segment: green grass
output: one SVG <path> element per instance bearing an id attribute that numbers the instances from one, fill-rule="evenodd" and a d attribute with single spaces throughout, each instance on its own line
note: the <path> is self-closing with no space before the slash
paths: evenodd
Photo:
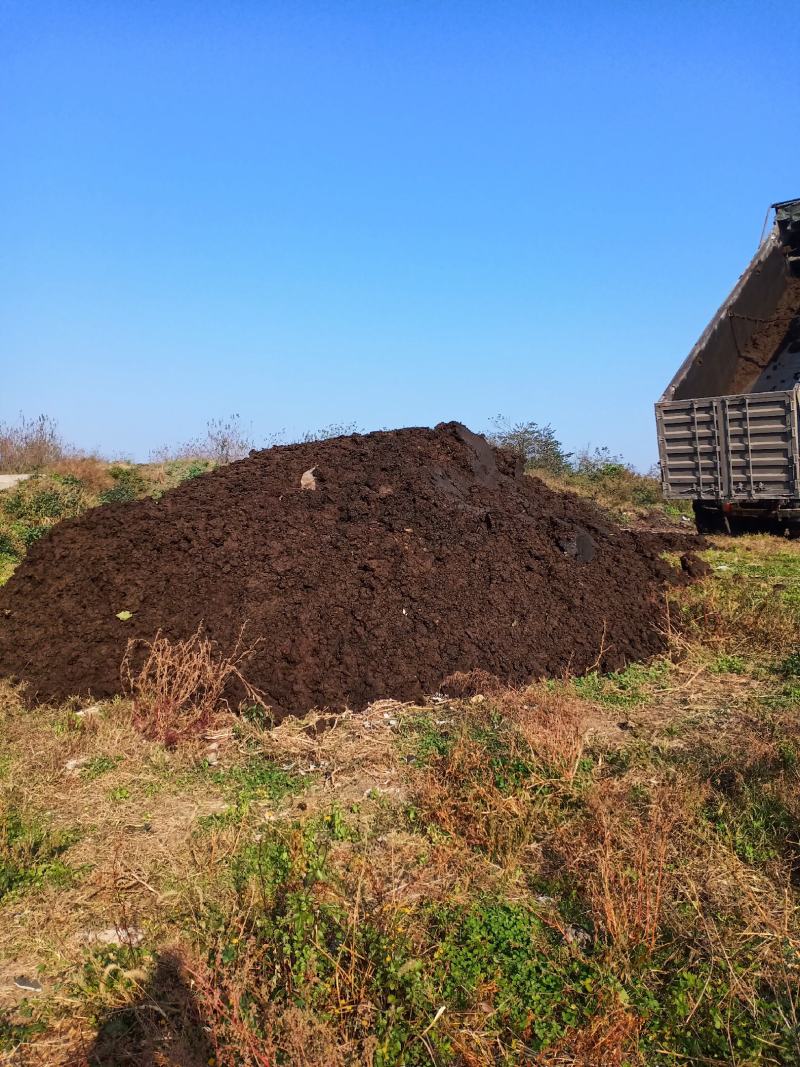
<path id="1" fill-rule="evenodd" d="M 743 656 L 732 654 L 721 654 L 710 664 L 709 669 L 715 673 L 722 674 L 728 673 L 744 675 L 749 673 L 751 666 Z"/>
<path id="2" fill-rule="evenodd" d="M 209 769 L 205 772 L 213 783 L 220 788 L 230 801 L 230 809 L 223 813 L 205 817 L 202 821 L 206 827 L 217 827 L 240 822 L 247 814 L 253 804 L 263 802 L 274 804 L 305 789 L 311 780 L 309 776 L 302 776 L 282 768 L 273 761 L 261 756 L 251 756 L 245 763 L 224 769 Z"/>
<path id="3" fill-rule="evenodd" d="M 31 1039 L 42 1033 L 46 1030 L 46 1024 L 42 1021 L 15 1021 L 9 1011 L 0 1008 L 0 1053 L 15 1053 L 19 1049 L 29 1043 Z"/>
<path id="4" fill-rule="evenodd" d="M 754 595 L 763 598 L 777 591 L 782 601 L 794 608 L 800 608 L 800 557 L 797 553 L 780 549 L 762 552 L 753 547 L 753 540 L 748 538 L 730 539 L 725 547 L 708 550 L 702 554 L 714 569 L 716 578 L 726 583 L 746 583 Z"/>
<path id="5" fill-rule="evenodd" d="M 46 884 L 61 885 L 71 884 L 75 873 L 61 858 L 63 854 L 76 840 L 75 835 L 53 832 L 40 823 L 23 817 L 17 809 L 10 807 L 0 813 L 0 902 L 27 889 L 38 888 Z"/>
<path id="6" fill-rule="evenodd" d="M 456 727 L 454 723 L 445 721 L 449 716 L 442 715 L 442 721 L 437 722 L 431 714 L 420 714 L 405 718 L 401 721 L 400 733 L 408 758 L 423 764 L 428 764 L 434 759 L 446 756 L 451 749 L 455 739 Z"/>
<path id="7" fill-rule="evenodd" d="M 671 668 L 669 661 L 661 659 L 649 664 L 632 663 L 622 670 L 604 675 L 595 671 L 583 676 L 572 679 L 571 684 L 577 695 L 584 699 L 621 708 L 633 708 L 651 699 L 655 689 L 664 685 Z"/>
<path id="8" fill-rule="evenodd" d="M 744 783 L 732 797 L 716 796 L 706 807 L 705 814 L 715 831 L 728 847 L 744 862 L 756 866 L 781 858 L 786 852 L 787 843 L 791 835 L 800 835 L 800 823 L 780 798 L 772 794 L 760 783 Z"/>
<path id="9" fill-rule="evenodd" d="M 80 770 L 81 777 L 87 780 L 94 780 L 115 769 L 122 761 L 122 757 L 105 755 L 100 755 L 95 757 Z"/>

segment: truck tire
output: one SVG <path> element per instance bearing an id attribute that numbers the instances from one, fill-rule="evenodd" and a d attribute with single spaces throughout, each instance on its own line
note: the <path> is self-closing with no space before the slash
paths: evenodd
<path id="1" fill-rule="evenodd" d="M 696 528 L 699 534 L 722 534 L 731 532 L 729 523 L 721 508 L 707 505 L 700 501 L 693 501 L 693 508 Z"/>

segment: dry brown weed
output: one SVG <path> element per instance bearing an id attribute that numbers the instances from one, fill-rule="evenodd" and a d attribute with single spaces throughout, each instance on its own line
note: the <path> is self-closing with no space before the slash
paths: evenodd
<path id="1" fill-rule="evenodd" d="M 214 641 L 205 635 L 202 626 L 187 639 L 174 641 L 158 632 L 152 641 L 130 640 L 121 667 L 123 686 L 132 703 L 134 724 L 145 736 L 173 747 L 183 738 L 198 735 L 208 730 L 221 712 L 231 711 L 227 694 L 237 685 L 242 696 L 260 704 L 264 699 L 243 676 L 242 669 L 257 646 L 243 646 L 244 626 L 232 651 L 227 654 L 220 652 Z"/>

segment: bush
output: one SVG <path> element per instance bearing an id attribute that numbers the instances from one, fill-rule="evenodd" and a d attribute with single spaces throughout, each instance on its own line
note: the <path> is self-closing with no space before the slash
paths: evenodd
<path id="1" fill-rule="evenodd" d="M 205 435 L 194 438 L 177 447 L 166 446 L 151 452 L 152 462 L 173 463 L 183 460 L 194 460 L 207 461 L 215 465 L 224 465 L 245 458 L 254 447 L 251 430 L 242 427 L 239 414 L 234 413 L 226 418 L 211 419 L 207 422 Z"/>
<path id="2" fill-rule="evenodd" d="M 521 457 L 527 469 L 545 470 L 553 474 L 562 474 L 568 471 L 571 454 L 566 452 L 550 425 L 541 426 L 533 421 L 513 423 L 503 416 L 499 415 L 492 421 L 495 428 L 493 433 L 487 435 L 490 442 L 495 446 L 512 452 Z"/>
<path id="3" fill-rule="evenodd" d="M 255 649 L 242 647 L 241 637 L 230 654 L 221 654 L 212 640 L 205 636 L 201 626 L 190 638 L 174 642 L 158 633 L 153 641 L 129 640 L 121 670 L 123 685 L 133 704 L 134 724 L 144 735 L 172 747 L 182 738 L 203 734 L 220 711 L 230 710 L 226 695 L 232 685 L 252 702 L 263 702 L 261 697 L 244 678 L 241 668 Z"/>
<path id="4" fill-rule="evenodd" d="M 146 490 L 146 482 L 137 468 L 132 466 L 113 466 L 108 472 L 115 483 L 113 487 L 100 494 L 101 503 L 126 503 L 135 499 Z"/>
<path id="5" fill-rule="evenodd" d="M 338 437 L 347 436 L 359 433 L 359 428 L 357 423 L 353 422 L 351 423 L 331 423 L 315 431 L 306 431 L 300 438 L 300 443 L 308 443 L 327 440 Z"/>

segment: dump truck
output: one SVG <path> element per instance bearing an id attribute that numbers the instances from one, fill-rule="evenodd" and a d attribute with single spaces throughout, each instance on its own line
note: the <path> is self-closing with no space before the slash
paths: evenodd
<path id="1" fill-rule="evenodd" d="M 793 535 L 800 533 L 800 435 L 797 424 L 800 401 L 800 199 L 771 204 L 775 221 L 748 266 L 675 375 L 655 407 L 663 494 L 670 499 L 692 502 L 698 531 L 707 533 L 767 530 Z"/>

